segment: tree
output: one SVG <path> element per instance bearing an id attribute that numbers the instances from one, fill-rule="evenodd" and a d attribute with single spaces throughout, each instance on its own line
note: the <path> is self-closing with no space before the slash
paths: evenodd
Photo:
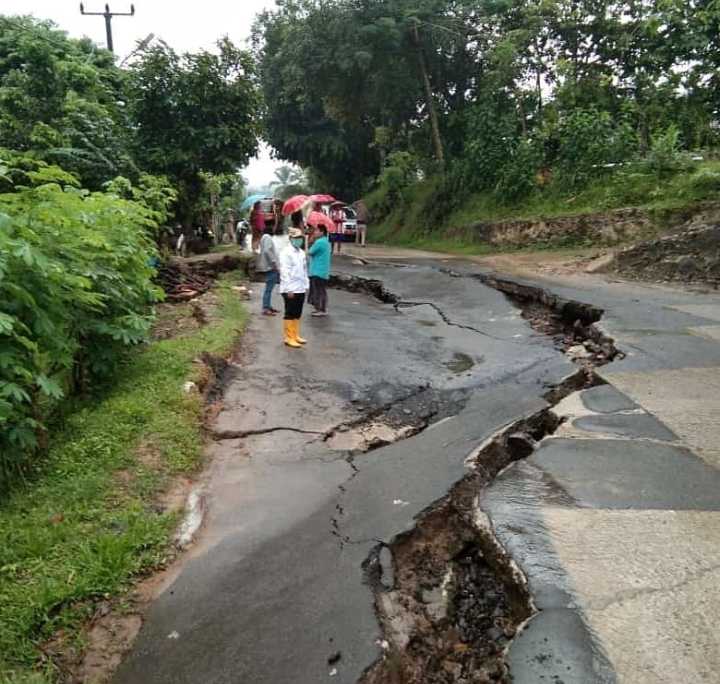
<path id="1" fill-rule="evenodd" d="M 118 175 L 136 176 L 137 172 L 130 154 L 130 125 L 125 106 L 124 75 L 114 64 L 111 53 L 97 47 L 87 40 L 72 40 L 50 23 L 26 17 L 0 17 L 0 139 L 5 147 L 34 154 L 37 158 L 60 164 L 68 171 L 75 173 L 86 188 L 98 189 L 107 181 Z"/>
<path id="2" fill-rule="evenodd" d="M 218 43 L 218 54 L 203 52 L 179 55 L 164 43 L 146 49 L 131 66 L 129 77 L 130 106 L 136 129 L 135 154 L 141 167 L 155 174 L 167 176 L 177 183 L 179 191 L 178 216 L 186 228 L 191 225 L 203 190 L 203 174 L 233 174 L 258 151 L 260 100 L 252 57 L 245 51 L 238 49 L 226 38 Z"/>
<path id="3" fill-rule="evenodd" d="M 308 181 L 305 174 L 302 169 L 295 168 L 287 165 L 282 165 L 274 171 L 276 179 L 270 183 L 270 187 L 274 189 L 274 195 L 280 199 L 286 199 L 297 194 L 306 194 L 309 192 Z"/>

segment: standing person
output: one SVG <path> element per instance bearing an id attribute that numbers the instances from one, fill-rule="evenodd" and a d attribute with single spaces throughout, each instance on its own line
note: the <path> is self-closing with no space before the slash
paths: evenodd
<path id="1" fill-rule="evenodd" d="M 356 244 L 360 244 L 364 248 L 366 245 L 367 228 L 370 217 L 369 212 L 365 203 L 363 200 L 358 200 L 353 205 L 356 211 L 357 219 Z"/>
<path id="2" fill-rule="evenodd" d="M 265 286 L 262 303 L 262 314 L 268 316 L 274 316 L 278 311 L 272 307 L 272 292 L 274 288 L 279 282 L 279 258 L 276 244 L 271 234 L 272 230 L 268 229 L 263 235 L 259 246 L 260 252 L 257 259 L 256 267 L 256 271 L 265 274 Z"/>
<path id="3" fill-rule="evenodd" d="M 321 225 L 315 227 L 308 253 L 310 260 L 309 276 L 310 286 L 308 301 L 316 310 L 310 315 L 316 317 L 322 317 L 327 316 L 327 284 L 330 276 L 331 248 L 327 235 L 327 227 Z"/>
<path id="4" fill-rule="evenodd" d="M 274 223 L 274 235 L 280 235 L 282 231 L 284 219 L 282 212 L 283 204 L 282 200 L 275 199 L 273 203 Z"/>
<path id="5" fill-rule="evenodd" d="M 340 204 L 331 208 L 330 217 L 336 227 L 330 236 L 331 250 L 334 254 L 337 249 L 337 253 L 340 254 L 341 250 L 343 235 L 343 228 L 345 217 L 344 209 Z"/>
<path id="6" fill-rule="evenodd" d="M 254 252 L 258 252 L 260 240 L 265 228 L 264 214 L 261 210 L 261 202 L 257 200 L 254 204 L 250 214 L 250 222 L 252 234 L 252 240 L 251 247 Z"/>
<path id="7" fill-rule="evenodd" d="M 284 326 L 284 341 L 287 346 L 294 348 L 299 348 L 307 342 L 300 335 L 300 322 L 306 293 L 309 287 L 306 256 L 303 250 L 304 236 L 303 230 L 292 226 L 289 231 L 290 246 L 283 250 L 279 257 L 280 271 L 280 291 L 283 297 L 285 305 Z"/>

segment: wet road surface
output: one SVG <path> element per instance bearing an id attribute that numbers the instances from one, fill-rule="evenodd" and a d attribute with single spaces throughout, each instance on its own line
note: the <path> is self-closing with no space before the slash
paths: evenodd
<path id="1" fill-rule="evenodd" d="M 467 458 L 499 430 L 548 406 L 542 395 L 577 370 L 544 336 L 535 333 L 505 296 L 470 277 L 449 277 L 440 261 L 424 260 L 360 265 L 345 258 L 336 262 L 337 271 L 378 279 L 406 305 L 397 309 L 359 293 L 331 291 L 331 317 L 303 321 L 308 348 L 296 351 L 281 346 L 280 321 L 254 316 L 244 340 L 243 362 L 237 367 L 215 426 L 206 483 L 209 511 L 205 528 L 176 579 L 152 606 L 136 645 L 114 678 L 116 683 L 251 683 L 355 682 L 384 651 L 364 563 L 379 543 L 389 544 L 468 472 Z M 601 386 L 573 395 L 553 409 L 565 422 L 528 457 L 507 468 L 479 498 L 478 509 L 527 577 L 538 612 L 510 648 L 509 663 L 515 682 L 696 682 L 720 668 L 720 650 L 710 620 L 716 609 L 720 553 L 717 429 L 720 346 L 713 336 L 720 320 L 718 298 L 647 288 L 551 283 L 554 291 L 607 309 L 602 325 L 629 356 L 598 371 L 615 387 Z M 457 273 L 470 276 L 478 266 L 453 262 Z"/>

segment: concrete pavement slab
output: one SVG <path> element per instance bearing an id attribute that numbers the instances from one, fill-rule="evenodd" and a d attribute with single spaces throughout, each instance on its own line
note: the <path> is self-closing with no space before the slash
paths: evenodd
<path id="1" fill-rule="evenodd" d="M 720 669 L 720 634 L 714 625 L 720 594 L 720 514 L 706 511 L 608 510 L 577 510 L 548 507 L 541 513 L 560 562 L 567 569 L 571 583 L 591 629 L 599 638 L 621 682 L 644 684 L 679 682 L 714 682 Z"/>
<path id="2" fill-rule="evenodd" d="M 666 425 L 700 456 L 713 466 L 720 466 L 720 366 L 661 369 L 644 372 L 625 372 L 611 368 L 601 370 L 603 377 L 640 404 Z"/>

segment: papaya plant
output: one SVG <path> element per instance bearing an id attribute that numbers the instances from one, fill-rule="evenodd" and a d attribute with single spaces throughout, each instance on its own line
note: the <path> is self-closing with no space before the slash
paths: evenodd
<path id="1" fill-rule="evenodd" d="M 72 184 L 73 177 L 57 167 L 34 163 L 22 175 L 24 184 L 0 195 L 0 485 L 29 462 L 26 457 L 42 442 L 44 420 L 58 401 L 76 389 L 83 388 L 112 369 L 124 347 L 144 341 L 149 329 L 153 304 L 162 295 L 152 283 L 151 257 L 156 253 L 152 236 L 156 227 L 151 210 L 136 202 L 120 198 L 116 195 L 79 189 Z M 0 174 L 6 184 L 10 181 L 9 167 L 0 165 Z"/>

